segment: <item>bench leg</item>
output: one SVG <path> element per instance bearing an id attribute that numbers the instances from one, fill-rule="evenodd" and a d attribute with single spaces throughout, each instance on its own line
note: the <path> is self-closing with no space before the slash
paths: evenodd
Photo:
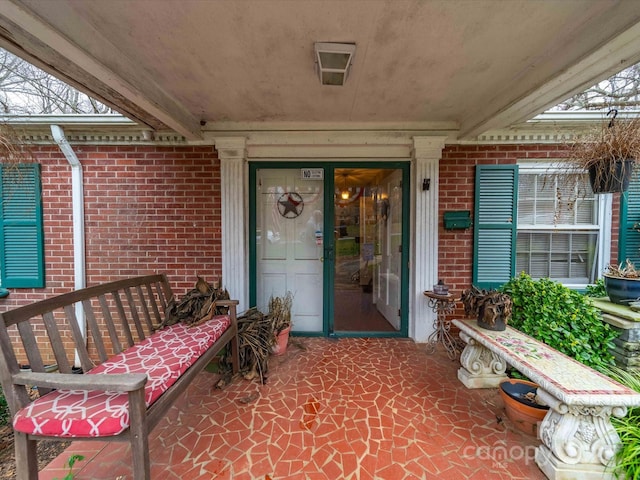
<path id="1" fill-rule="evenodd" d="M 150 480 L 150 460 L 148 438 L 148 429 L 146 419 L 146 408 L 144 398 L 144 388 L 129 392 L 130 424 L 130 438 L 133 467 L 133 476 L 134 480 Z"/>
<path id="2" fill-rule="evenodd" d="M 536 394 L 551 407 L 540 426 L 539 435 L 542 445 L 536 449 L 535 460 L 539 467 L 549 479 L 558 480 L 570 478 L 577 478 L 587 480 L 615 479 L 612 473 L 612 463 L 620 440 L 610 421 L 612 415 L 623 417 L 627 411 L 626 407 L 598 406 L 571 406 L 564 404 L 546 392 L 539 388 Z"/>
<path id="3" fill-rule="evenodd" d="M 460 331 L 460 338 L 467 344 L 462 352 L 460 360 L 462 366 L 458 371 L 458 378 L 466 387 L 471 389 L 480 388 L 495 388 L 507 377 L 505 373 L 507 365 L 505 361 L 497 355 L 477 342 L 462 331 Z"/>
<path id="4" fill-rule="evenodd" d="M 238 336 L 234 334 L 234 336 L 230 343 L 231 350 L 232 368 L 233 374 L 239 373 L 239 351 Z"/>
<path id="5" fill-rule="evenodd" d="M 17 480 L 38 480 L 38 469 L 37 452 L 36 448 L 37 444 L 35 440 L 30 440 L 25 433 L 15 431 L 14 434 L 16 473 Z"/>

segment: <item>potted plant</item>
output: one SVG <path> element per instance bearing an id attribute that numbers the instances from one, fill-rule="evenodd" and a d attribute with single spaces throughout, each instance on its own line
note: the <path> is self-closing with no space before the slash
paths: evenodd
<path id="1" fill-rule="evenodd" d="M 603 275 L 605 290 L 611 302 L 622 305 L 629 305 L 640 298 L 640 272 L 628 258 L 626 262 L 616 265 L 609 265 Z"/>
<path id="2" fill-rule="evenodd" d="M 616 120 L 617 110 L 611 110 L 608 114 L 613 116 L 608 124 L 601 125 L 593 129 L 570 146 L 568 160 L 572 165 L 570 170 L 579 172 L 588 171 L 590 183 L 594 193 L 609 193 L 626 191 L 631 177 L 636 167 L 636 159 L 640 159 L 640 118 L 632 118 Z"/>
<path id="3" fill-rule="evenodd" d="M 475 316 L 478 322 L 478 326 L 489 330 L 500 331 L 505 330 L 512 313 L 512 302 L 510 296 L 504 293 L 494 290 L 489 291 L 473 286 L 463 292 L 461 300 L 463 302 L 465 313 L 467 317 Z"/>
<path id="4" fill-rule="evenodd" d="M 281 355 L 285 353 L 287 347 L 290 331 L 292 326 L 291 315 L 291 309 L 293 300 L 293 296 L 291 292 L 287 292 L 283 297 L 271 297 L 269 303 L 269 314 L 272 324 L 274 338 L 273 351 L 274 355 Z"/>
<path id="5" fill-rule="evenodd" d="M 527 380 L 513 378 L 502 381 L 499 386 L 499 391 L 504 404 L 507 415 L 516 428 L 528 434 L 536 436 L 539 422 L 543 420 L 549 409 L 547 405 L 542 404 L 538 399 L 537 394 L 538 385 Z"/>

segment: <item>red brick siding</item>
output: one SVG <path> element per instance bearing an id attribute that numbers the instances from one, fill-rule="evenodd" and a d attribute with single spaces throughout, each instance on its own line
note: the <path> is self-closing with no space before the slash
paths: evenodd
<path id="1" fill-rule="evenodd" d="M 83 167 L 85 198 L 86 260 L 87 286 L 131 276 L 160 272 L 167 274 L 175 294 L 180 296 L 193 287 L 198 273 L 211 281 L 221 277 L 221 218 L 220 167 L 214 147 L 94 146 L 74 146 L 75 151 Z M 0 312 L 71 290 L 74 286 L 71 168 L 57 146 L 42 146 L 35 149 L 34 156 L 42 166 L 42 175 L 46 274 L 46 289 L 12 289 L 10 295 L 0 301 Z"/>

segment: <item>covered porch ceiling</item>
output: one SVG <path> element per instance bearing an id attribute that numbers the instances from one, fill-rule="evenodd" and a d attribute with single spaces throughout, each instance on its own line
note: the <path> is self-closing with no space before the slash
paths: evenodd
<path id="1" fill-rule="evenodd" d="M 156 130 L 172 130 L 191 140 L 202 139 L 204 131 L 291 130 L 446 130 L 459 139 L 471 139 L 490 129 L 503 128 L 528 119 L 603 78 L 640 61 L 640 9 L 637 0 L 234 0 L 122 0 L 100 1 L 74 0 L 0 0 L 0 45 L 106 103 L 133 120 Z M 344 42 L 357 44 L 351 73 L 344 86 L 322 86 L 315 71 L 314 42 Z"/>

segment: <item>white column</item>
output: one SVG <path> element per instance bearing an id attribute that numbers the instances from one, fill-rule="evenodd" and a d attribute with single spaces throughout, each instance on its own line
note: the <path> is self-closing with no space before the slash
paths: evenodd
<path id="1" fill-rule="evenodd" d="M 248 169 L 245 137 L 223 137 L 215 139 L 215 144 L 221 166 L 221 217 L 222 251 L 222 279 L 223 285 L 229 291 L 231 298 L 239 300 L 238 312 L 242 312 L 248 308 L 249 295 L 248 256 Z"/>
<path id="2" fill-rule="evenodd" d="M 439 164 L 446 137 L 442 136 L 413 137 L 412 166 L 412 176 L 413 181 L 411 197 L 413 201 L 412 210 L 412 246 L 411 263 L 410 302 L 411 313 L 409 327 L 409 336 L 418 342 L 426 342 L 429 335 L 433 330 L 435 313 L 428 306 L 427 300 L 423 292 L 431 289 L 438 279 L 438 221 Z M 423 182 L 426 178 L 429 182 L 429 190 L 423 190 Z"/>

